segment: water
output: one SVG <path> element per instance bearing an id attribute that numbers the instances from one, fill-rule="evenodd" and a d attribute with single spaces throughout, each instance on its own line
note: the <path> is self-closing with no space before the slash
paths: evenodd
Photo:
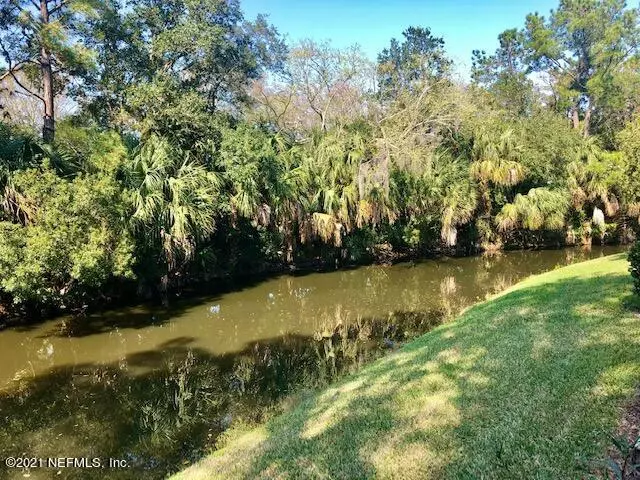
<path id="1" fill-rule="evenodd" d="M 511 285 L 525 277 L 574 262 L 622 251 L 616 247 L 505 253 L 486 257 L 446 258 L 390 266 L 373 266 L 333 272 L 279 277 L 227 293 L 177 301 L 168 309 L 141 306 L 96 314 L 83 318 L 61 318 L 32 326 L 0 330 L 0 456 L 115 458 L 126 460 L 129 468 L 112 470 L 62 468 L 59 478 L 161 478 L 215 448 L 219 434 L 235 422 L 258 423 L 280 408 L 283 398 L 300 389 L 320 386 L 356 369 L 452 317 L 465 307 Z M 9 470 L 1 465 L 0 478 L 50 478 L 58 473 L 57 469 Z"/>

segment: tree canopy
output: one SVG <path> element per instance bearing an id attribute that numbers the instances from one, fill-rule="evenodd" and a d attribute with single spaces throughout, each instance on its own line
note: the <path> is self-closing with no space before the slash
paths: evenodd
<path id="1" fill-rule="evenodd" d="M 0 129 L 0 299 L 10 298 L 16 308 L 81 308 L 121 287 L 167 298 L 169 292 L 196 282 L 274 270 L 398 259 L 437 252 L 464 253 L 505 248 L 629 241 L 640 216 L 640 76 L 638 52 L 638 11 L 619 0 L 563 0 L 547 17 L 534 12 L 500 35 L 496 52 L 472 51 L 471 82 L 457 79 L 443 39 L 427 26 L 409 26 L 371 61 L 358 46 L 344 48 L 309 39 L 289 44 L 263 15 L 248 20 L 236 0 L 134 0 L 121 4 L 112 2 L 3 0 L 0 5 L 3 86 L 12 89 L 0 98 L 6 107 Z M 15 114 L 29 95 L 41 103 L 42 123 Z M 74 103 L 73 113 L 53 120 L 63 100 Z"/>

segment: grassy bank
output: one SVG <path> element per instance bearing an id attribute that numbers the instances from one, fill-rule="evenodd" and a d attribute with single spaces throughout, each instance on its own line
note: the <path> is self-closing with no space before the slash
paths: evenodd
<path id="1" fill-rule="evenodd" d="M 530 278 L 496 298 L 470 308 L 454 322 L 440 327 L 329 389 L 306 396 L 295 407 L 257 430 L 230 432 L 224 447 L 178 475 L 179 479 L 241 478 L 465 478 L 580 478 L 588 474 L 587 462 L 605 458 L 615 428 L 640 378 L 640 319 L 632 307 L 631 283 L 625 255 L 615 255 L 575 265 Z"/>

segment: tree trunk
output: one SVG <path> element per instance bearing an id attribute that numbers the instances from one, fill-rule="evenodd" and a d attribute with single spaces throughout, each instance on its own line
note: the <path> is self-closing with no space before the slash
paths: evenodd
<path id="1" fill-rule="evenodd" d="M 296 246 L 296 239 L 292 222 L 288 222 L 288 224 L 285 230 L 285 261 L 287 265 L 293 265 L 294 261 L 294 254 Z"/>
<path id="2" fill-rule="evenodd" d="M 51 57 L 50 52 L 43 46 L 40 53 L 40 62 L 43 86 L 44 115 L 43 120 L 43 128 L 42 133 L 43 139 L 46 143 L 50 143 L 54 140 L 55 130 L 54 107 L 53 73 L 52 74 Z M 41 18 L 43 25 L 49 24 L 49 13 L 46 0 L 40 0 L 40 6 Z"/>
<path id="3" fill-rule="evenodd" d="M 583 134 L 584 138 L 587 138 L 590 134 L 590 122 L 591 118 L 592 110 L 591 106 L 589 106 L 586 111 L 585 114 L 583 130 Z"/>
<path id="4" fill-rule="evenodd" d="M 578 129 L 579 127 L 579 119 L 578 106 L 577 104 L 571 107 L 571 114 L 572 124 L 574 129 Z"/>

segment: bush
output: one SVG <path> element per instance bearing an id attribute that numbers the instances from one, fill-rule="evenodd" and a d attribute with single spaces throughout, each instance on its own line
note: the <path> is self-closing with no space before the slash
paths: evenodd
<path id="1" fill-rule="evenodd" d="M 28 221 L 23 224 L 0 221 L 0 289 L 11 295 L 15 304 L 28 303 L 57 307 L 81 305 L 90 301 L 96 292 L 100 292 L 109 281 L 118 278 L 132 278 L 133 242 L 126 228 L 127 211 L 122 190 L 112 178 L 103 175 L 79 176 L 72 180 L 61 179 L 51 169 L 31 169 L 14 175 L 15 185 L 25 198 Z"/>
<path id="2" fill-rule="evenodd" d="M 629 253 L 630 271 L 633 278 L 634 284 L 634 288 L 636 293 L 640 294 L 640 239 L 635 242 Z"/>

